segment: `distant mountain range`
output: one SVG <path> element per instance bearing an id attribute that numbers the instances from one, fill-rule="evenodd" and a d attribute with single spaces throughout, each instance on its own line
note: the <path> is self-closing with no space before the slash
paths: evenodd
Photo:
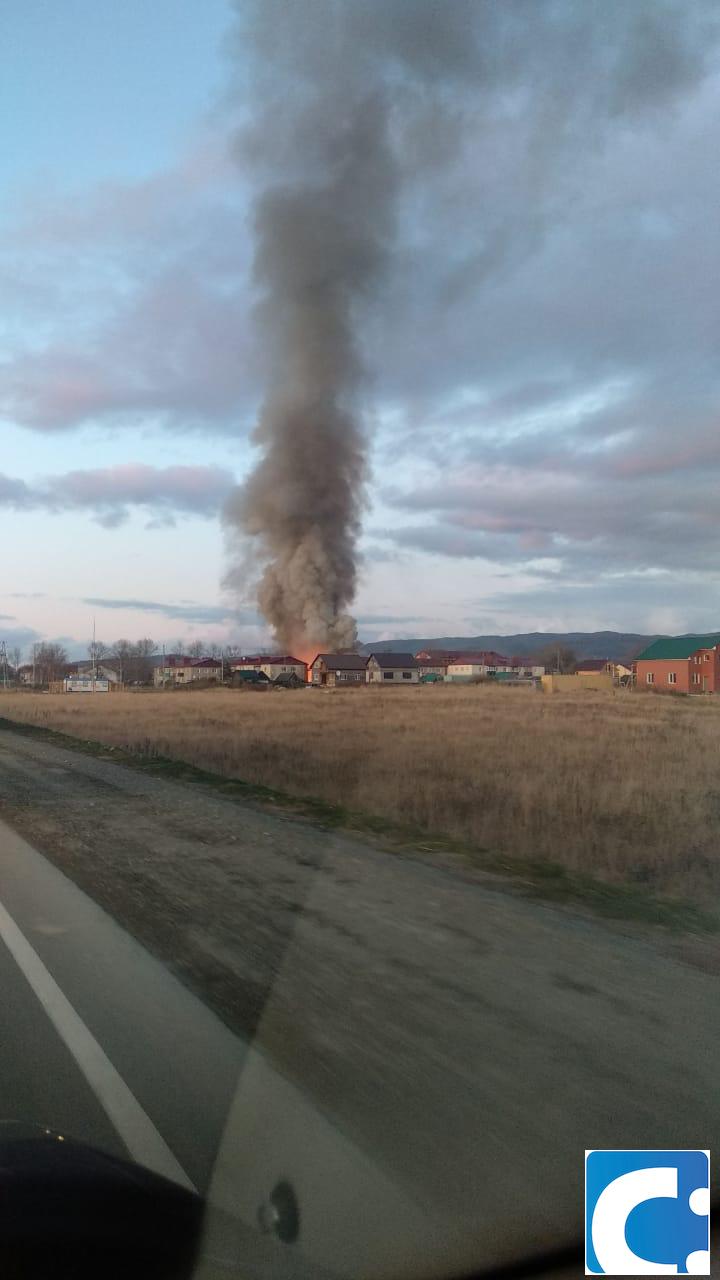
<path id="1" fill-rule="evenodd" d="M 432 637 L 406 638 L 363 644 L 363 652 L 417 652 L 424 649 L 453 650 L 494 650 L 508 657 L 530 655 L 553 646 L 566 647 L 573 650 L 578 658 L 606 658 L 615 661 L 632 658 L 659 637 L 655 634 L 620 633 L 613 631 L 546 633 L 539 632 L 510 635 L 489 635 L 454 637 Z"/>

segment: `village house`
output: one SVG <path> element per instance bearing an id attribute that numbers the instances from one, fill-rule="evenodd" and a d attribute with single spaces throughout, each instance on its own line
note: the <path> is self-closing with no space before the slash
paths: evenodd
<path id="1" fill-rule="evenodd" d="M 587 658 L 578 660 L 576 667 L 576 673 L 579 675 L 586 675 L 606 672 L 614 676 L 615 674 L 614 667 L 615 665 L 612 660 L 600 658 Z"/>
<path id="2" fill-rule="evenodd" d="M 94 672 L 96 678 L 100 678 L 111 684 L 120 684 L 119 672 L 116 665 L 111 661 L 99 661 L 94 664 L 92 660 L 81 660 L 68 663 L 65 669 L 65 673 L 68 678 L 79 677 L 92 677 Z"/>
<path id="3" fill-rule="evenodd" d="M 513 672 L 520 677 L 537 679 L 545 674 L 545 666 L 538 663 L 534 657 L 529 657 L 513 656 L 511 659 L 511 667 Z"/>
<path id="4" fill-rule="evenodd" d="M 636 687 L 659 691 L 692 694 L 720 692 L 720 635 L 670 637 L 657 639 L 636 658 Z"/>
<path id="5" fill-rule="evenodd" d="M 447 674 L 448 681 L 459 680 L 468 680 L 480 677 L 485 677 L 502 672 L 512 672 L 513 668 L 510 659 L 493 651 L 481 651 L 476 653 L 459 653 L 455 655 L 448 661 Z"/>
<path id="6" fill-rule="evenodd" d="M 221 681 L 223 673 L 223 664 L 219 658 L 207 657 L 193 660 L 191 667 L 191 680 L 200 680 Z"/>
<path id="7" fill-rule="evenodd" d="M 398 653 L 378 652 L 370 655 L 367 660 L 366 671 L 366 678 L 368 684 L 379 683 L 385 684 L 394 683 L 418 683 L 420 673 L 413 655 L 409 653 Z"/>
<path id="8" fill-rule="evenodd" d="M 189 656 L 178 654 L 162 655 L 154 668 L 153 681 L 155 686 L 176 685 L 182 685 L 190 682 L 193 678 L 193 665 L 196 660 Z"/>
<path id="9" fill-rule="evenodd" d="M 310 665 L 310 680 L 313 685 L 325 687 L 344 686 L 356 687 L 366 683 L 367 656 L 358 654 L 333 654 L 319 653 Z"/>
<path id="10" fill-rule="evenodd" d="M 631 683 L 634 677 L 633 664 L 629 661 L 622 662 L 618 661 L 613 664 L 613 674 L 616 680 L 623 684 Z"/>
<path id="11" fill-rule="evenodd" d="M 415 659 L 419 672 L 421 681 L 424 677 L 434 676 L 444 678 L 447 672 L 448 656 L 442 651 L 425 650 L 415 654 Z"/>
<path id="12" fill-rule="evenodd" d="M 307 680 L 307 663 L 291 655 L 255 655 L 235 658 L 230 661 L 230 666 L 233 671 L 242 670 L 258 670 L 264 672 L 272 682 L 280 675 L 288 675 L 294 672 L 303 683 Z"/>

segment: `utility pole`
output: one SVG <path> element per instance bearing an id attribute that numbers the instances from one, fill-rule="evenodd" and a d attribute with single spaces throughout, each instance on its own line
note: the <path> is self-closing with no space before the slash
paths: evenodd
<path id="1" fill-rule="evenodd" d="M 7 689 L 7 682 L 8 678 L 7 665 L 7 653 L 6 642 L 2 641 L 0 644 L 0 658 L 2 659 L 3 677 L 3 686 L 6 691 Z"/>

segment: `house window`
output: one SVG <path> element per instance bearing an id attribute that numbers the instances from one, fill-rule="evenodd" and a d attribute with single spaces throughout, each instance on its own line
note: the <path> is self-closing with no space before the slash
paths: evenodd
<path id="1" fill-rule="evenodd" d="M 382 673 L 385 680 L 392 680 L 394 677 L 394 672 L 390 671 L 386 671 Z"/>
<path id="2" fill-rule="evenodd" d="M 648 672 L 646 676 L 646 683 L 650 685 L 654 683 L 654 673 Z"/>
<path id="3" fill-rule="evenodd" d="M 707 653 L 705 654 L 704 655 L 704 661 L 706 662 L 710 661 L 710 655 L 711 654 Z"/>
<path id="4" fill-rule="evenodd" d="M 700 684 L 700 677 L 699 673 L 693 673 L 693 684 L 698 685 Z"/>
<path id="5" fill-rule="evenodd" d="M 668 683 L 673 685 L 677 683 L 677 677 L 675 672 L 670 672 L 667 677 Z"/>
<path id="6" fill-rule="evenodd" d="M 411 678 L 411 674 L 413 674 L 409 671 L 403 671 L 402 676 L 403 679 L 410 680 Z"/>

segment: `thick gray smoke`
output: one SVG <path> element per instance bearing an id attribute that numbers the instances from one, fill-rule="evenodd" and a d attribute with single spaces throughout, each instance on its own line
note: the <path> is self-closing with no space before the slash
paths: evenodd
<path id="1" fill-rule="evenodd" d="M 365 442 L 355 399 L 362 373 L 353 333 L 353 306 L 372 286 L 382 265 L 390 218 L 393 181 L 385 140 L 385 111 L 381 100 L 351 106 L 326 124 L 324 179 L 270 187 L 257 201 L 255 274 L 266 295 L 258 313 L 267 364 L 268 389 L 254 438 L 263 448 L 263 456 L 246 485 L 233 496 L 226 510 L 228 520 L 257 541 L 267 564 L 258 589 L 259 607 L 283 647 L 351 647 L 356 641 L 355 621 L 345 612 L 356 588 L 356 541 L 363 495 Z"/>
<path id="2" fill-rule="evenodd" d="M 255 203 L 255 279 L 262 292 L 257 317 L 267 389 L 254 438 L 264 452 L 253 473 L 226 505 L 226 523 L 253 541 L 265 565 L 258 587 L 258 606 L 284 649 L 352 648 L 357 641 L 356 623 L 347 611 L 356 589 L 356 543 L 364 497 L 365 437 L 358 400 L 364 373 L 355 336 L 356 312 L 378 282 L 392 230 L 395 177 L 387 136 L 387 109 L 381 86 L 361 87 L 341 75 L 346 42 L 342 6 L 321 5 L 334 22 L 334 35 L 325 32 L 336 58 L 333 68 L 318 80 L 287 80 L 288 95 L 279 124 L 266 109 L 243 140 L 246 156 L 256 147 L 267 179 Z M 273 4 L 279 32 L 289 12 L 285 6 Z M 267 165 L 277 155 L 280 173 Z"/>
<path id="3" fill-rule="evenodd" d="M 240 23 L 237 64 L 244 119 L 237 146 L 242 171 L 254 179 L 255 280 L 262 298 L 256 312 L 265 395 L 254 438 L 263 453 L 252 475 L 227 503 L 226 522 L 238 545 L 229 584 L 248 579 L 248 565 L 261 564 L 258 604 L 281 646 L 300 649 L 352 647 L 357 635 L 348 611 L 356 589 L 356 546 L 364 498 L 366 442 L 362 424 L 365 338 L 391 401 L 394 384 L 408 405 L 414 383 L 453 385 L 449 367 L 457 350 L 464 380 L 474 381 L 463 362 L 473 330 L 458 323 L 456 304 L 499 280 L 508 266 L 529 258 L 582 192 L 583 158 L 590 148 L 601 154 L 607 130 L 623 120 L 629 129 L 666 109 L 703 73 L 711 8 L 702 7 L 698 21 L 690 24 L 682 0 L 605 0 L 582 5 L 570 0 L 318 0 L 236 0 Z M 392 296 L 376 326 L 364 325 L 381 280 Z M 421 314 L 423 343 L 415 345 L 411 336 Z"/>

